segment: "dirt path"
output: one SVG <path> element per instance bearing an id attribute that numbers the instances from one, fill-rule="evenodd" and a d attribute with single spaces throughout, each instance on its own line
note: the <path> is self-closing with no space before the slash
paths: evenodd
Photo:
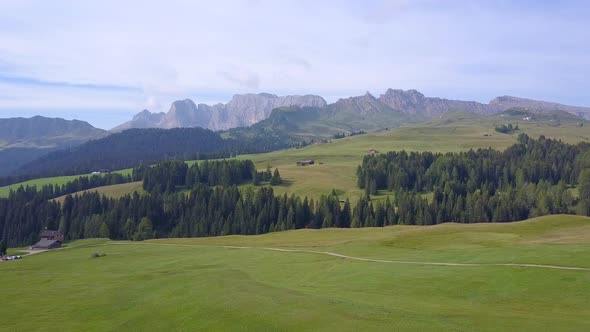
<path id="1" fill-rule="evenodd" d="M 441 262 L 422 262 L 416 261 L 390 260 L 367 258 L 351 256 L 325 251 L 318 251 L 294 249 L 263 247 L 233 246 L 216 246 L 200 245 L 178 244 L 150 243 L 134 242 L 136 243 L 126 242 L 115 242 L 107 244 L 116 244 L 120 245 L 131 244 L 157 245 L 164 246 L 197 247 L 201 247 L 235 249 L 254 249 L 294 253 L 301 253 L 325 255 L 345 259 L 369 262 L 383 263 L 416 265 L 431 266 L 446 266 L 469 267 L 503 266 L 508 267 L 537 268 L 563 270 L 590 271 L 590 267 L 564 266 L 539 264 L 517 263 L 463 263 Z"/>

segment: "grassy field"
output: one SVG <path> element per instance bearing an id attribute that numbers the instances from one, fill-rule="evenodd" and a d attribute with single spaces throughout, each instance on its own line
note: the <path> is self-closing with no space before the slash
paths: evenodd
<path id="1" fill-rule="evenodd" d="M 24 187 L 29 186 L 36 186 L 39 188 L 45 185 L 53 184 L 54 185 L 63 185 L 76 179 L 82 176 L 93 176 L 90 174 L 84 174 L 82 175 L 77 175 L 56 177 L 52 177 L 36 179 L 23 182 L 7 186 L 0 187 L 0 197 L 7 197 L 11 190 L 15 190 L 22 186 Z M 126 169 L 124 170 L 115 171 L 114 173 L 118 173 L 124 175 L 132 174 L 132 169 Z"/>
<path id="2" fill-rule="evenodd" d="M 395 226 L 386 228 L 302 230 L 254 236 L 234 236 L 213 238 L 156 240 L 140 243 L 91 240 L 73 242 L 67 249 L 31 256 L 18 261 L 0 263 L 0 283 L 5 306 L 0 312 L 0 331 L 45 330 L 48 321 L 59 318 L 59 329 L 64 331 L 229 330 L 258 331 L 270 330 L 357 331 L 375 330 L 390 331 L 588 331 L 590 327 L 590 271 L 487 265 L 497 263 L 531 263 L 590 268 L 590 218 L 571 216 L 550 216 L 517 223 L 464 225 L 450 224 L 428 227 Z M 425 262 L 482 263 L 478 266 L 446 266 L 360 261 L 307 252 L 284 252 L 265 249 L 271 247 L 339 253 L 358 257 Z M 99 258 L 89 258 L 95 252 L 107 254 Z M 246 246 L 240 249 L 219 246 Z"/>
<path id="3" fill-rule="evenodd" d="M 590 141 L 590 126 L 580 127 L 570 123 L 560 126 L 544 123 L 534 123 L 496 118 L 486 118 L 462 114 L 452 114 L 447 117 L 435 120 L 431 123 L 378 132 L 374 132 L 332 141 L 332 143 L 317 144 L 298 149 L 290 149 L 261 154 L 239 156 L 240 159 L 252 159 L 261 171 L 268 166 L 279 168 L 282 177 L 285 181 L 284 185 L 275 187 L 275 192 L 281 195 L 285 193 L 317 198 L 336 189 L 343 198 L 347 197 L 354 201 L 363 193 L 356 185 L 356 169 L 370 148 L 383 152 L 397 150 L 447 152 L 455 152 L 481 148 L 505 149 L 516 142 L 517 134 L 508 135 L 495 132 L 494 126 L 509 122 L 520 127 L 522 131 L 535 138 L 541 135 L 551 138 L 561 139 L 570 143 L 576 143 L 582 141 Z M 51 183 L 62 184 L 76 177 L 60 177 L 35 180 L 22 183 L 26 185 L 41 185 Z M 312 159 L 316 161 L 315 165 L 302 167 L 294 165 L 297 160 Z M 0 187 L 0 197 L 8 195 L 8 187 Z M 9 186 L 16 189 L 20 184 Z M 135 189 L 130 187 L 129 194 Z M 105 194 L 109 194 L 108 189 Z"/>
<path id="4" fill-rule="evenodd" d="M 477 120 L 444 121 L 431 124 L 409 127 L 334 140 L 332 143 L 308 146 L 300 149 L 292 149 L 263 154 L 239 156 L 239 158 L 253 160 L 259 169 L 265 169 L 268 165 L 279 168 L 282 178 L 286 181 L 286 185 L 274 188 L 276 192 L 316 197 L 329 193 L 333 188 L 344 193 L 343 197 L 347 197 L 354 201 L 363 193 L 356 185 L 356 169 L 370 148 L 383 152 L 397 150 L 447 152 L 455 152 L 481 148 L 505 149 L 516 142 L 517 134 L 509 135 L 494 132 L 494 125 L 504 122 L 494 119 L 490 119 L 483 123 L 479 117 Z M 571 125 L 556 127 L 544 124 L 536 124 L 512 122 L 519 125 L 522 130 L 535 138 L 542 135 L 572 143 L 590 140 L 590 127 L 578 127 Z M 312 159 L 316 161 L 316 165 L 301 167 L 295 165 L 296 160 Z"/>
<path id="5" fill-rule="evenodd" d="M 88 192 L 97 192 L 98 194 L 113 198 L 119 198 L 133 192 L 143 193 L 143 181 L 133 182 L 99 187 L 75 193 L 74 195 L 79 195 Z M 54 199 L 54 201 L 63 202 L 68 195 L 64 195 Z"/>

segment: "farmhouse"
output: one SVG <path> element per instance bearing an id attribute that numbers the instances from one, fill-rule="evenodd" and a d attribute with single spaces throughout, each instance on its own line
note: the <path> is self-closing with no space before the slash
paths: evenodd
<path id="1" fill-rule="evenodd" d="M 311 165 L 315 164 L 315 161 L 313 160 L 304 160 L 302 161 L 297 161 L 296 164 L 298 166 L 304 166 Z"/>
<path id="2" fill-rule="evenodd" d="M 36 250 L 53 249 L 61 247 L 64 240 L 64 234 L 60 231 L 44 229 L 40 234 L 41 240 L 35 244 L 31 246 L 31 249 Z"/>

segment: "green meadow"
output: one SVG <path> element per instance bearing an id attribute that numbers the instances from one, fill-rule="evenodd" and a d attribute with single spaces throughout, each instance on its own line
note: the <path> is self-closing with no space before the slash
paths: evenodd
<path id="1" fill-rule="evenodd" d="M 22 186 L 25 187 L 29 186 L 30 187 L 37 186 L 35 187 L 39 188 L 43 186 L 52 184 L 55 185 L 63 185 L 76 179 L 82 176 L 93 176 L 90 174 L 84 174 L 80 175 L 65 176 L 41 178 L 27 181 L 11 185 L 0 187 L 0 197 L 7 197 L 11 190 L 15 190 Z M 119 174 L 126 175 L 131 174 L 132 169 L 127 169 L 114 172 Z"/>
<path id="2" fill-rule="evenodd" d="M 446 152 L 456 152 L 482 148 L 504 149 L 516 143 L 517 134 L 508 135 L 494 132 L 495 125 L 507 122 L 492 118 L 484 122 L 479 117 L 475 119 L 467 118 L 447 119 L 429 124 L 407 127 L 334 140 L 330 143 L 313 145 L 298 149 L 291 149 L 262 154 L 240 156 L 240 158 L 253 160 L 259 169 L 264 169 L 268 166 L 279 169 L 286 184 L 275 188 L 278 194 L 292 194 L 317 198 L 323 194 L 328 194 L 333 189 L 354 201 L 363 193 L 357 186 L 356 170 L 370 149 L 375 149 L 381 153 L 396 150 Z M 583 141 L 590 141 L 590 127 L 577 127 L 573 125 L 554 126 L 546 124 L 511 122 L 520 126 L 521 130 L 534 138 L 544 135 L 549 138 L 559 139 L 572 144 Z M 317 164 L 309 166 L 296 166 L 296 161 L 313 159 Z"/>
<path id="3" fill-rule="evenodd" d="M 453 113 L 443 118 L 434 120 L 430 123 L 364 134 L 331 141 L 331 143 L 315 144 L 298 149 L 290 149 L 266 153 L 240 156 L 237 158 L 253 160 L 260 171 L 267 167 L 278 168 L 284 181 L 283 185 L 274 188 L 276 193 L 318 198 L 322 195 L 330 193 L 334 189 L 344 198 L 348 198 L 354 201 L 363 193 L 356 185 L 356 169 L 370 149 L 375 149 L 381 153 L 396 150 L 446 152 L 455 152 L 481 148 L 505 149 L 516 142 L 517 133 L 509 135 L 495 132 L 494 126 L 509 122 L 520 127 L 521 131 L 535 138 L 544 135 L 549 138 L 559 139 L 572 144 L 584 141 L 590 142 L 590 126 L 579 127 L 574 123 L 565 123 L 558 125 L 547 123 L 532 123 L 495 117 L 482 117 L 459 113 Z M 33 180 L 0 188 L 0 197 L 8 195 L 10 188 L 15 189 L 22 185 L 63 184 L 79 176 L 68 176 Z M 296 166 L 296 161 L 313 159 L 317 164 L 309 166 Z M 122 196 L 126 191 L 106 189 L 102 192 L 109 196 L 113 191 L 116 198 Z M 130 185 L 119 187 L 129 189 L 128 193 L 135 191 L 138 187 Z M 120 172 L 127 174 L 132 170 L 127 169 Z"/>
<path id="4" fill-rule="evenodd" d="M 142 181 L 133 182 L 113 185 L 99 187 L 86 190 L 75 193 L 75 195 L 83 194 L 89 192 L 96 192 L 100 195 L 104 195 L 108 197 L 115 198 L 120 198 L 130 193 L 136 192 L 143 193 L 143 185 Z M 53 199 L 56 201 L 63 202 L 68 195 L 64 195 Z"/>
<path id="5" fill-rule="evenodd" d="M 1 331 L 45 330 L 48 322 L 57 322 L 60 331 L 139 331 L 162 330 L 188 331 L 203 330 L 263 331 L 268 330 L 295 331 L 361 331 L 370 330 L 393 331 L 589 331 L 590 325 L 590 218 L 557 215 L 509 224 L 447 224 L 429 227 L 395 226 L 385 228 L 300 230 L 254 236 L 234 236 L 210 238 L 156 240 L 141 242 L 119 242 L 103 240 L 85 240 L 72 243 L 65 249 L 29 256 L 19 261 L 0 262 L 0 281 L 5 307 L 0 311 Z M 582 267 L 588 270 L 563 270 L 555 268 L 493 265 L 502 263 L 535 264 Z M 381 260 L 366 261 L 330 256 L 326 252 Z M 427 265 L 437 263 L 472 263 L 466 266 Z M 91 258 L 93 253 L 107 254 L 103 257 Z M 269 249 L 298 249 L 294 252 Z"/>

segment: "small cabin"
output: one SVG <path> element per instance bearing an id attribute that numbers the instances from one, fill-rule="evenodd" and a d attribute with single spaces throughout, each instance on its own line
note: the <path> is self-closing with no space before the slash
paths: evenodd
<path id="1" fill-rule="evenodd" d="M 315 161 L 313 160 L 303 160 L 301 161 L 297 161 L 296 164 L 298 166 L 304 166 L 311 165 L 315 164 Z"/>
<path id="2" fill-rule="evenodd" d="M 61 231 L 53 230 L 44 229 L 40 234 L 41 240 L 35 244 L 31 246 L 31 250 L 40 250 L 55 249 L 60 247 L 64 240 L 64 235 Z"/>
<path id="3" fill-rule="evenodd" d="M 64 240 L 64 234 L 61 232 L 56 230 L 52 230 L 44 229 L 40 234 L 40 238 L 42 239 L 55 240 L 63 242 Z"/>
<path id="4" fill-rule="evenodd" d="M 55 240 L 41 239 L 41 240 L 32 246 L 31 247 L 32 250 L 41 250 L 56 249 L 61 247 L 62 242 L 57 240 Z"/>

